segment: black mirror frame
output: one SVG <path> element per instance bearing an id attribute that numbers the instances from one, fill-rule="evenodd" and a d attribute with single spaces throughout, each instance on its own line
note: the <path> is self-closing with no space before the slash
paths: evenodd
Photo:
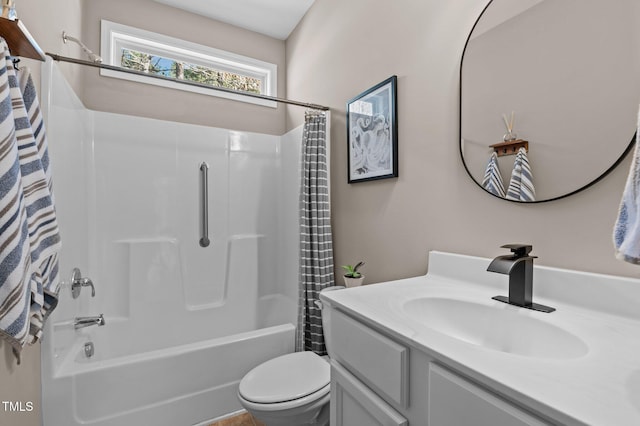
<path id="1" fill-rule="evenodd" d="M 474 23 L 465 42 L 460 62 L 459 81 L 459 99 L 458 120 L 459 126 L 458 139 L 458 143 L 461 161 L 470 179 L 481 189 L 486 193 L 498 199 L 509 202 L 523 204 L 536 204 L 553 201 L 565 198 L 578 193 L 594 185 L 603 179 L 615 169 L 626 157 L 631 152 L 638 134 L 636 130 L 630 142 L 617 160 L 606 170 L 599 176 L 592 181 L 577 189 L 562 195 L 542 200 L 528 201 L 513 200 L 501 197 L 486 190 L 473 176 L 464 159 L 462 143 L 462 73 L 465 53 L 473 32 L 478 23 L 488 8 L 494 1 L 490 0 L 484 8 Z"/>

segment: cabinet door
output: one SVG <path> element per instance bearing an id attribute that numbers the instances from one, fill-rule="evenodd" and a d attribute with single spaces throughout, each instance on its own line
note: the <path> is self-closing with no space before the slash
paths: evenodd
<path id="1" fill-rule="evenodd" d="M 338 426 L 408 426 L 408 421 L 345 369 L 336 362 L 331 361 L 331 426 Z"/>
<path id="2" fill-rule="evenodd" d="M 334 359 L 347 369 L 362 382 L 387 401 L 394 402 L 403 408 L 408 408 L 409 396 L 409 349 L 402 345 L 390 339 L 364 324 L 336 310 L 332 310 L 331 328 L 334 351 Z"/>
<path id="3" fill-rule="evenodd" d="M 453 373 L 430 362 L 429 369 L 429 426 L 550 426 L 548 424 L 491 393 Z"/>

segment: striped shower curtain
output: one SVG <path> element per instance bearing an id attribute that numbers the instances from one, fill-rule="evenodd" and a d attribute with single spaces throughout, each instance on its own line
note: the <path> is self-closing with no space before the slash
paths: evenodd
<path id="1" fill-rule="evenodd" d="M 321 111 L 306 112 L 302 144 L 302 170 L 300 194 L 300 253 L 298 322 L 296 340 L 296 351 L 309 350 L 321 355 L 326 353 L 322 329 L 321 312 L 315 303 L 321 290 L 334 284 L 334 271 L 330 214 L 326 144 L 326 116 Z"/>

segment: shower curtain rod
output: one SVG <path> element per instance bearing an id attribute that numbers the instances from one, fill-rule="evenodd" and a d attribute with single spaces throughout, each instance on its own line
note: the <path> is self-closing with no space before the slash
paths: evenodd
<path id="1" fill-rule="evenodd" d="M 271 101 L 293 105 L 324 111 L 328 111 L 330 107 L 309 103 L 301 102 L 265 95 L 233 90 L 220 87 L 215 87 L 201 83 L 184 80 L 158 75 L 150 74 L 140 71 L 133 70 L 116 66 L 68 57 L 46 52 L 46 55 L 50 56 L 53 60 L 61 62 L 67 62 L 81 65 L 85 65 L 97 68 L 154 78 L 161 80 L 218 91 L 223 92 L 237 94 L 250 97 Z"/>

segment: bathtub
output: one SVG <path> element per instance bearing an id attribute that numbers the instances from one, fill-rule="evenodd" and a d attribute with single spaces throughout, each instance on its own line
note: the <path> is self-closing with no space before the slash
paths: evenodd
<path id="1" fill-rule="evenodd" d="M 43 400 L 46 425 L 69 426 L 83 425 L 108 426 L 152 425 L 157 426 L 182 426 L 208 424 L 218 418 L 242 409 L 236 397 L 239 380 L 253 367 L 269 359 L 293 351 L 295 327 L 290 323 L 169 348 L 125 356 L 110 357 L 112 351 L 118 353 L 117 336 L 110 336 L 108 325 L 82 334 L 60 366 L 58 373 L 48 381 L 43 390 L 48 396 Z M 96 351 L 92 357 L 85 356 L 84 346 L 86 342 L 92 342 Z"/>
<path id="2" fill-rule="evenodd" d="M 58 310 L 50 317 L 42 347 L 43 426 L 130 426 L 134 425 L 177 426 L 203 425 L 242 409 L 236 396 L 239 382 L 250 369 L 272 358 L 294 351 L 296 300 L 283 294 L 260 295 L 260 288 L 267 285 L 259 279 L 257 264 L 269 245 L 266 237 L 258 235 L 232 236 L 227 242 L 226 278 L 219 283 L 214 279 L 201 279 L 215 287 L 221 287 L 219 300 L 211 303 L 192 304 L 185 294 L 185 278 L 170 265 L 182 265 L 180 250 L 169 249 L 181 246 L 179 242 L 164 239 L 119 241 L 114 244 L 127 256 L 116 256 L 118 269 L 126 279 L 127 286 L 106 286 L 110 276 L 95 278 L 96 298 L 91 297 L 91 292 L 84 292 L 75 301 L 67 284 L 62 286 Z M 105 325 L 74 329 L 74 317 L 104 313 Z M 94 354 L 85 354 L 85 345 L 91 343 Z"/>

